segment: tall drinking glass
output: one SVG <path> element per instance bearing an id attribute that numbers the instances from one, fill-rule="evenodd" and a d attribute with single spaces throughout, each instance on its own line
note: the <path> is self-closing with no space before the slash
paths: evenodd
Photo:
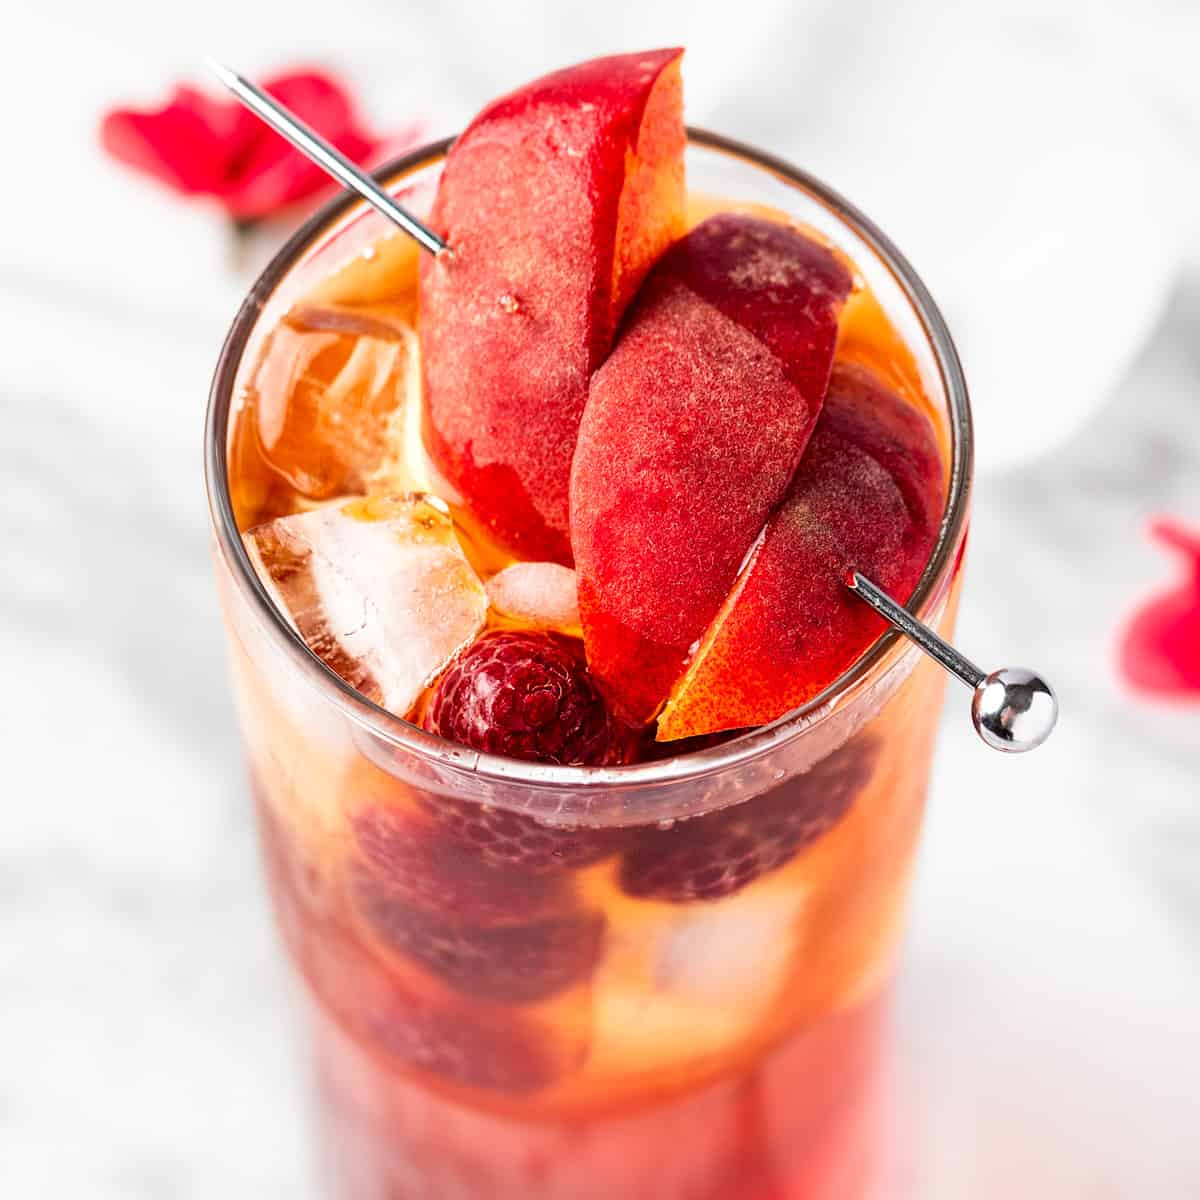
<path id="1" fill-rule="evenodd" d="M 869 1189 L 886 1112 L 877 1082 L 887 985 L 902 924 L 943 687 L 938 669 L 890 633 L 808 705 L 767 727 L 676 757 L 616 768 L 565 768 L 490 757 L 441 740 L 387 713 L 357 693 L 308 650 L 255 576 L 235 519 L 233 422 L 271 327 L 302 299 L 385 300 L 387 272 L 414 250 L 353 197 L 341 196 L 304 225 L 258 279 L 237 316 L 217 365 L 206 429 L 206 466 L 224 619 L 274 911 L 309 1013 L 322 1117 L 320 1143 L 330 1194 L 345 1200 L 652 1198 L 656 1200 L 853 1200 Z M 947 458 L 947 501 L 938 541 L 910 605 L 945 636 L 952 626 L 967 518 L 972 443 L 965 383 L 943 320 L 913 269 L 869 221 L 819 181 L 767 155 L 693 129 L 685 160 L 693 208 L 766 206 L 845 250 L 862 276 L 843 323 L 838 356 L 866 361 L 931 414 Z M 437 143 L 380 173 L 418 211 L 428 204 L 448 143 Z"/>

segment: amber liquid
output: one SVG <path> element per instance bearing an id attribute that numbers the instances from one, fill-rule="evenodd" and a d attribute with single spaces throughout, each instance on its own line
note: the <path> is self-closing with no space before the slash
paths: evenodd
<path id="1" fill-rule="evenodd" d="M 341 1200 L 641 1198 L 666 1200 L 851 1200 L 867 1194 L 879 1141 L 878 1048 L 889 971 L 901 925 L 942 686 L 936 669 L 921 664 L 835 755 L 855 782 L 846 813 L 830 830 L 730 896 L 682 902 L 630 894 L 622 885 L 622 864 L 635 848 L 674 831 L 630 824 L 605 852 L 563 870 L 550 913 L 528 914 L 543 901 L 544 880 L 510 871 L 509 954 L 528 957 L 530 988 L 496 988 L 493 933 L 459 934 L 456 889 L 498 870 L 461 841 L 439 852 L 449 952 L 378 919 L 377 899 L 389 886 L 361 833 L 378 812 L 401 825 L 455 799 L 400 765 L 394 770 L 337 729 L 268 655 L 226 591 L 239 709 L 251 759 L 272 898 L 313 1014 L 329 1179 Z M 230 450 L 233 504 L 242 528 L 342 496 L 392 490 L 439 490 L 420 448 L 415 336 L 416 250 L 393 237 L 324 282 L 268 336 L 232 432 Z M 838 356 L 868 364 L 936 420 L 910 353 L 867 288 L 857 288 L 842 319 Z M 542 920 L 579 921 L 578 930 L 600 931 L 585 969 L 543 986 L 537 928 Z M 751 825 L 781 800 L 802 802 L 812 777 L 780 767 L 775 788 L 744 802 L 739 813 Z M 471 562 L 484 578 L 509 562 L 445 493 Z M 385 437 L 368 432 L 363 413 L 384 419 Z M 696 200 L 695 220 L 712 207 Z"/>

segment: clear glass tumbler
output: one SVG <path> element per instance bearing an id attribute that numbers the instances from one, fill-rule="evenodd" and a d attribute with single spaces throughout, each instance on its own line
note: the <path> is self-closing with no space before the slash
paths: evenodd
<path id="1" fill-rule="evenodd" d="M 448 743 L 382 711 L 325 668 L 273 607 L 243 548 L 230 497 L 230 422 L 258 347 L 279 316 L 388 231 L 378 216 L 344 195 L 307 222 L 258 279 L 237 316 L 217 365 L 206 430 L 207 477 L 234 685 L 276 916 L 311 1018 L 322 1119 L 320 1142 L 331 1195 L 347 1200 L 651 1198 L 655 1200 L 854 1200 L 870 1187 L 884 1113 L 877 1081 L 887 984 L 902 923 L 943 688 L 939 670 L 890 633 L 808 705 L 772 725 L 690 754 L 619 768 L 562 768 L 488 757 Z M 693 129 L 686 156 L 691 196 L 719 196 L 780 211 L 844 249 L 903 343 L 947 452 L 947 502 L 937 545 L 910 603 L 927 623 L 951 632 L 967 519 L 972 444 L 965 382 L 943 320 L 913 269 L 870 222 L 818 180 L 760 152 Z M 418 210 L 429 201 L 448 143 L 416 151 L 379 175 Z M 744 887 L 705 889 L 702 863 L 743 871 Z M 886 371 L 887 347 L 862 350 Z"/>

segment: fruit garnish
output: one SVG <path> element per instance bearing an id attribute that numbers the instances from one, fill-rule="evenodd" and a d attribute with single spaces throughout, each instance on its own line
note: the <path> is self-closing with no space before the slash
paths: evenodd
<path id="1" fill-rule="evenodd" d="M 628 718 L 644 722 L 654 716 L 682 671 L 691 648 L 715 616 L 769 515 L 784 495 L 817 420 L 834 353 L 838 314 L 852 283 L 849 273 L 834 253 L 794 230 L 755 217 L 727 214 L 708 219 L 670 249 L 650 275 L 609 358 L 593 377 L 572 471 L 571 530 L 577 568 L 579 604 L 589 664 L 615 707 Z"/>
<path id="2" fill-rule="evenodd" d="M 654 726 L 649 726 L 646 731 L 641 757 L 651 761 L 658 761 L 673 757 L 695 753 L 719 746 L 737 736 L 738 731 L 725 731 L 667 742 L 658 741 L 655 736 L 656 730 Z"/>
<path id="3" fill-rule="evenodd" d="M 546 763 L 589 766 L 610 765 L 631 761 L 637 749 L 637 735 L 611 714 L 590 676 L 580 642 L 549 632 L 496 631 L 484 634 L 455 661 L 439 681 L 428 704 L 423 726 L 429 731 L 482 752 Z"/>
<path id="4" fill-rule="evenodd" d="M 414 495 L 373 497 L 276 519 L 242 535 L 255 570 L 276 604 L 316 656 L 354 688 L 398 716 L 405 716 L 428 684 L 456 652 L 472 640 L 485 621 L 487 603 L 484 589 L 462 552 L 447 514 L 438 501 Z"/>
<path id="5" fill-rule="evenodd" d="M 882 619 L 850 593 L 845 584 L 847 572 L 856 567 L 896 599 L 906 600 L 924 569 L 935 539 L 943 503 L 943 470 L 932 425 L 926 416 L 896 396 L 865 368 L 839 364 L 834 370 L 819 423 L 785 499 L 674 690 L 659 720 L 658 738 L 664 740 L 769 723 L 814 696 L 851 665 L 886 628 Z"/>
<path id="6" fill-rule="evenodd" d="M 588 978 L 598 958 L 605 922 L 601 913 L 575 910 L 533 921 L 479 926 L 461 923 L 451 903 L 439 913 L 423 911 L 406 903 L 402 895 L 383 885 L 376 874 L 359 871 L 353 878 L 354 901 L 373 931 L 387 947 L 416 962 L 445 983 L 466 994 L 505 1003 L 524 1003 L 542 1000 Z M 518 907 L 509 912 L 510 921 L 522 913 Z"/>
<path id="7" fill-rule="evenodd" d="M 679 822 L 670 829 L 643 832 L 621 862 L 621 887 L 630 895 L 679 903 L 697 900 L 716 900 L 729 896 L 789 862 L 830 829 L 845 815 L 873 771 L 878 748 L 872 738 L 861 736 L 799 776 L 756 798 L 703 816 Z"/>
<path id="8" fill-rule="evenodd" d="M 571 562 L 567 515 L 570 466 L 590 376 L 608 351 L 622 311 L 653 261 L 683 229 L 683 147 L 680 50 L 672 49 L 598 59 L 548 75 L 490 104 L 457 139 L 446 160 L 430 222 L 452 250 L 422 262 L 420 312 L 427 445 L 434 462 L 496 539 L 523 558 Z"/>

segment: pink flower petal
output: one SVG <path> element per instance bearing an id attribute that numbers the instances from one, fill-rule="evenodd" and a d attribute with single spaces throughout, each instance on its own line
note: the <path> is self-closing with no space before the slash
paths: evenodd
<path id="1" fill-rule="evenodd" d="M 1149 532 L 1156 541 L 1182 555 L 1187 566 L 1184 575 L 1174 587 L 1153 594 L 1138 607 L 1125 626 L 1119 645 L 1119 666 L 1125 681 L 1137 690 L 1156 697 L 1180 700 L 1200 700 L 1200 534 L 1170 519 L 1161 518 L 1151 524 Z"/>
<path id="2" fill-rule="evenodd" d="M 231 215 L 240 219 L 263 217 L 330 186 L 323 173 L 234 101 L 216 100 L 186 85 L 180 85 L 162 108 L 145 111 L 125 109 L 111 111 L 102 121 L 100 135 L 103 146 L 114 158 L 163 182 L 182 194 L 215 197 Z M 285 72 L 265 82 L 264 87 L 351 159 L 362 163 L 378 156 L 385 143 L 363 124 L 348 91 L 334 76 L 310 69 Z"/>

